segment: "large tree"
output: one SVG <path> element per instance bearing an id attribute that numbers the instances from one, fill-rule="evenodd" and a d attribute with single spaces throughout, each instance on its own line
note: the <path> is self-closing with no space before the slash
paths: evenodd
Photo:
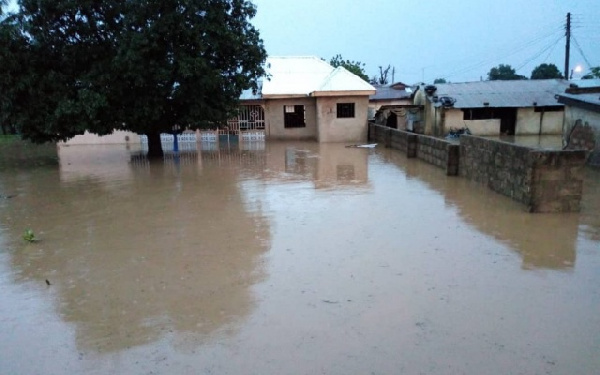
<path id="1" fill-rule="evenodd" d="M 87 130 L 100 135 L 111 133 L 115 128 L 148 135 L 150 156 L 161 156 L 160 133 L 171 132 L 174 126 L 193 129 L 214 126 L 223 122 L 235 111 L 242 89 L 258 89 L 258 78 L 264 75 L 263 65 L 266 53 L 257 30 L 248 22 L 256 13 L 255 5 L 245 0 L 19 0 L 19 11 L 22 35 L 26 36 L 26 55 L 30 68 L 20 79 L 27 88 L 18 110 L 11 113 L 22 135 L 36 142 L 64 140 Z"/>
<path id="2" fill-rule="evenodd" d="M 543 63 L 534 68 L 531 74 L 531 80 L 542 79 L 561 79 L 565 77 L 561 73 L 558 68 L 555 64 L 549 64 Z"/>
<path id="3" fill-rule="evenodd" d="M 10 114 L 14 112 L 15 107 L 19 102 L 19 92 L 22 92 L 20 82 L 20 78 L 27 65 L 27 61 L 23 59 L 25 42 L 20 31 L 18 20 L 15 16 L 5 12 L 8 1 L 0 0 L 0 130 L 1 134 L 16 134 L 16 127 L 14 121 L 10 118 Z"/>
<path id="4" fill-rule="evenodd" d="M 497 67 L 493 67 L 488 73 L 488 80 L 520 80 L 527 79 L 526 77 L 521 75 L 517 75 L 515 70 L 510 65 L 506 64 L 499 64 Z"/>
<path id="5" fill-rule="evenodd" d="M 369 80 L 368 76 L 365 72 L 364 68 L 365 64 L 358 61 L 353 61 L 345 59 L 339 53 L 337 55 L 331 58 L 329 62 L 330 66 L 337 67 L 341 66 L 343 67 L 352 73 L 360 77 L 364 80 L 368 82 Z"/>

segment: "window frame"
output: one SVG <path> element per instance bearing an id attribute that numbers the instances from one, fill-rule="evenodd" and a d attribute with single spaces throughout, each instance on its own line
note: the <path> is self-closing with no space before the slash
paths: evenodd
<path id="1" fill-rule="evenodd" d="M 336 103 L 336 117 L 339 118 L 355 118 L 355 103 L 353 102 L 342 102 L 340 103 Z"/>
<path id="2" fill-rule="evenodd" d="M 293 105 L 283 105 L 284 124 L 284 128 L 302 128 L 306 127 L 306 110 L 305 105 L 299 104 Z"/>

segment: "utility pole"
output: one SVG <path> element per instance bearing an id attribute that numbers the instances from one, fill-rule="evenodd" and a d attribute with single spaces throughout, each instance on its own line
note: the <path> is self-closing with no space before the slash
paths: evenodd
<path id="1" fill-rule="evenodd" d="M 567 13 L 566 32 L 566 37 L 565 58 L 565 65 L 564 76 L 566 80 L 569 80 L 570 73 L 569 70 L 570 50 L 570 46 L 571 24 L 571 13 Z"/>

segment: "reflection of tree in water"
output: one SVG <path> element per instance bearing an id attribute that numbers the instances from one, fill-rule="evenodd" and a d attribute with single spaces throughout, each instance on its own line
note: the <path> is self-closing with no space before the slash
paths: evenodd
<path id="1" fill-rule="evenodd" d="M 442 170 L 416 159 L 407 159 L 396 151 L 387 151 L 382 155 L 386 161 L 397 164 L 405 171 L 408 178 L 414 178 L 424 182 L 431 188 L 442 193 L 446 203 L 457 208 L 460 215 L 465 221 L 485 233 L 509 245 L 521 254 L 524 268 L 537 268 L 564 269 L 573 267 L 576 256 L 576 242 L 578 230 L 578 214 L 528 214 L 521 205 L 486 188 L 459 177 L 446 177 Z"/>
<path id="2" fill-rule="evenodd" d="M 44 241 L 13 251 L 13 266 L 24 280 L 34 279 L 43 284 L 45 278 L 52 281 L 51 289 L 57 292 L 60 313 L 64 320 L 75 323 L 78 345 L 84 349 L 107 352 L 151 342 L 172 331 L 178 334 L 191 333 L 205 335 L 232 324 L 250 313 L 253 303 L 250 287 L 263 277 L 260 257 L 268 247 L 269 229 L 260 213 L 246 211 L 236 184 L 236 172 L 226 168 L 199 168 L 189 165 L 176 171 L 160 163 L 132 170 L 132 177 L 119 181 L 103 181 L 96 178 L 72 181 L 57 187 L 57 177 L 31 175 L 32 182 L 14 204 L 8 207 L 14 249 L 22 247 L 17 234 L 21 228 L 29 226 L 36 229 Z"/>

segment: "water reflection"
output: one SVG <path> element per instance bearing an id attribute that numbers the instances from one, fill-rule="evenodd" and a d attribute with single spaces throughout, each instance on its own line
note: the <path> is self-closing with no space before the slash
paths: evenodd
<path id="1" fill-rule="evenodd" d="M 478 230 L 507 244 L 518 252 L 522 259 L 522 268 L 527 269 L 539 268 L 556 269 L 570 269 L 574 266 L 576 258 L 576 243 L 578 234 L 579 214 L 527 214 L 520 204 L 479 185 L 462 178 L 444 176 L 438 168 L 414 159 L 408 159 L 396 151 L 382 149 L 381 154 L 384 160 L 395 164 L 406 172 L 407 178 L 417 179 L 426 183 L 428 187 L 440 192 L 448 206 L 455 207 L 461 219 L 477 228 Z M 460 242 L 461 238 L 456 237 L 456 241 Z"/>
<path id="2" fill-rule="evenodd" d="M 270 245 L 269 222 L 258 212 L 248 211 L 237 185 L 238 177 L 235 172 L 204 163 L 201 171 L 193 165 L 181 165 L 177 172 L 168 161 L 141 165 L 126 162 L 127 153 L 108 147 L 66 147 L 59 150 L 61 162 L 60 171 L 30 171 L 25 184 L 11 176 L 2 176 L 2 180 L 19 191 L 18 197 L 3 207 L 2 222 L 12 255 L 11 264 L 17 281 L 35 280 L 41 286 L 47 278 L 56 294 L 58 311 L 64 320 L 75 324 L 77 345 L 83 350 L 110 352 L 155 341 L 171 331 L 198 333 L 198 339 L 236 324 L 248 315 L 255 303 L 250 287 L 264 277 L 261 257 Z M 19 236 L 25 227 L 34 228 L 42 242 L 24 245 Z"/>
<path id="3" fill-rule="evenodd" d="M 59 169 L 27 170 L 21 179 L 12 175 L 2 176 L 3 190 L 18 191 L 17 199 L 3 205 L 2 218 L 4 235 L 12 254 L 11 263 L 15 279 L 21 282 L 35 280 L 38 286 L 49 280 L 57 297 L 57 308 L 62 319 L 75 324 L 77 345 L 83 350 L 110 352 L 155 342 L 170 332 L 195 333 L 198 340 L 213 333 L 234 328 L 250 314 L 255 303 L 250 287 L 265 277 L 262 256 L 270 247 L 270 224 L 260 205 L 254 205 L 244 196 L 242 180 L 269 181 L 311 181 L 317 189 L 368 187 L 368 150 L 344 148 L 342 144 L 323 148 L 315 143 L 273 143 L 262 149 L 224 148 L 167 154 L 160 162 L 148 161 L 139 151 L 119 146 L 67 146 L 58 148 Z M 20 237 L 23 228 L 33 228 L 43 241 L 24 245 Z"/>
<path id="4" fill-rule="evenodd" d="M 580 220 L 583 232 L 591 241 L 600 241 L 600 169 L 594 169 L 588 168 L 586 171 L 586 178 L 584 182 L 582 201 L 581 203 L 582 209 Z"/>
<path id="5" fill-rule="evenodd" d="M 266 171 L 268 178 L 278 180 L 310 180 L 316 189 L 349 189 L 359 192 L 370 189 L 368 178 L 368 163 L 369 149 L 346 148 L 341 144 L 328 144 L 324 145 L 312 142 L 286 143 L 271 142 L 266 145 L 267 158 Z"/>

